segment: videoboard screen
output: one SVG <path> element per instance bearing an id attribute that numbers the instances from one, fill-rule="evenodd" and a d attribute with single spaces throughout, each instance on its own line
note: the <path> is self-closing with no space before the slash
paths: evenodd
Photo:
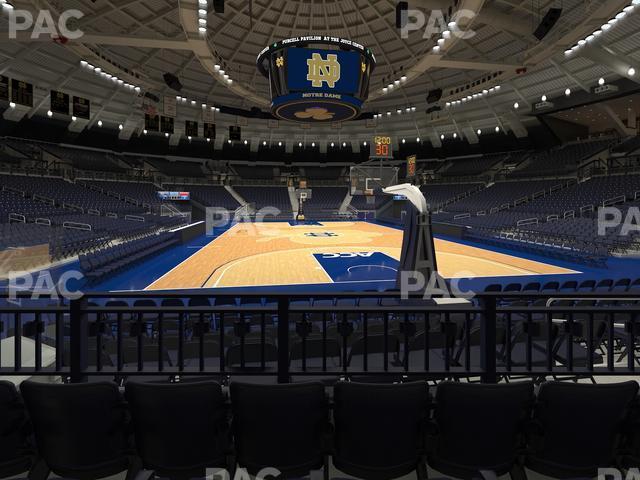
<path id="1" fill-rule="evenodd" d="M 308 92 L 319 91 L 349 94 L 358 92 L 360 79 L 361 57 L 360 53 L 334 50 L 328 50 L 297 48 L 292 48 L 287 51 L 288 62 L 287 73 L 289 91 L 294 92 L 301 91 Z"/>

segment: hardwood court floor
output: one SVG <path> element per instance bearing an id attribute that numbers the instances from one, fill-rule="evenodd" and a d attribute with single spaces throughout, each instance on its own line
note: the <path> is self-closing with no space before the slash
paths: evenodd
<path id="1" fill-rule="evenodd" d="M 366 222 L 325 222 L 315 225 L 291 225 L 287 222 L 268 223 L 241 223 L 237 224 L 147 287 L 152 290 L 229 287 L 319 284 L 354 278 L 349 275 L 362 267 L 361 274 L 366 276 L 367 272 L 385 269 L 385 275 L 395 277 L 395 266 L 400 257 L 403 231 Z M 560 267 L 444 240 L 435 239 L 439 272 L 446 278 L 465 278 L 578 273 Z M 375 264 L 381 258 L 393 262 L 394 266 Z M 351 257 L 361 258 L 355 265 Z"/>

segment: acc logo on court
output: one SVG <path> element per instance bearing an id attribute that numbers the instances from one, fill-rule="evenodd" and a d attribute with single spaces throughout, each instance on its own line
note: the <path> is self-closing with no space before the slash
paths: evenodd
<path id="1" fill-rule="evenodd" d="M 307 60 L 308 69 L 307 80 L 311 82 L 314 88 L 321 88 L 326 81 L 328 88 L 335 88 L 335 84 L 340 80 L 341 74 L 341 70 L 337 55 L 335 54 L 328 54 L 325 61 L 320 53 L 313 53 L 312 58 Z"/>
<path id="2" fill-rule="evenodd" d="M 322 254 L 322 259 L 343 258 L 369 258 L 373 256 L 375 252 L 352 252 L 348 253 L 328 253 Z"/>

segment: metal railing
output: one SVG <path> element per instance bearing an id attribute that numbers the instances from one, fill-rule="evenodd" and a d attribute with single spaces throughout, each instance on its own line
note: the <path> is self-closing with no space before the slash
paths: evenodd
<path id="1" fill-rule="evenodd" d="M 0 377 L 51 376 L 79 382 L 91 377 L 111 377 L 119 381 L 129 376 L 171 377 L 210 376 L 223 379 L 230 376 L 272 376 L 283 384 L 299 377 L 341 378 L 346 377 L 424 378 L 432 380 L 456 378 L 477 378 L 483 382 L 497 382 L 500 378 L 517 375 L 537 378 L 565 376 L 635 375 L 639 367 L 640 297 L 629 294 L 578 293 L 545 295 L 537 293 L 483 293 L 470 302 L 444 306 L 418 299 L 399 301 L 397 293 L 281 294 L 242 294 L 241 306 L 229 305 L 229 295 L 205 293 L 108 292 L 86 294 L 80 298 L 52 306 L 17 305 L 10 302 L 1 307 L 1 348 L 14 348 L 1 358 L 11 357 L 10 365 L 0 365 Z M 215 298 L 225 305 L 194 306 Z M 175 300 L 192 300 L 192 306 L 183 306 Z M 152 299 L 174 302 L 160 307 Z M 133 307 L 122 300 L 138 300 Z M 313 297 L 314 305 L 300 303 Z M 112 302 L 99 307 L 106 298 Z"/>

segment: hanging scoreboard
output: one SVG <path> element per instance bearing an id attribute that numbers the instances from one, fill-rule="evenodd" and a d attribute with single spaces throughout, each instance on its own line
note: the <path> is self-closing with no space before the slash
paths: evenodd
<path id="1" fill-rule="evenodd" d="M 369 81 L 376 62 L 371 50 L 351 40 L 321 35 L 312 35 L 286 39 L 269 45 L 258 55 L 257 68 L 270 82 L 272 100 L 271 109 L 274 116 L 280 119 L 304 123 L 325 122 L 340 122 L 357 118 L 369 94 Z"/>
<path id="2" fill-rule="evenodd" d="M 65 115 L 69 115 L 69 110 L 70 98 L 69 94 L 64 93 L 59 91 L 51 90 L 50 95 L 51 110 L 53 113 L 57 113 Z"/>
<path id="3" fill-rule="evenodd" d="M 379 135 L 374 137 L 373 141 L 371 144 L 371 151 L 370 156 L 371 158 L 388 159 L 393 159 L 393 151 L 392 138 L 388 136 Z"/>

